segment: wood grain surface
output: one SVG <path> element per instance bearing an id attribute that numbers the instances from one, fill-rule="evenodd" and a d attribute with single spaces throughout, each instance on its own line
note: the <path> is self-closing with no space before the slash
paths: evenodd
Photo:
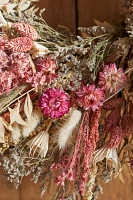
<path id="1" fill-rule="evenodd" d="M 43 15 L 44 18 L 49 25 L 54 28 L 58 30 L 58 25 L 65 26 L 69 28 L 72 33 L 76 34 L 76 29 L 80 26 L 84 26 L 86 27 L 94 25 L 94 19 L 101 21 L 106 21 L 110 20 L 111 22 L 112 17 L 117 16 L 119 12 L 119 8 L 121 0 L 40 0 L 39 4 L 40 9 L 47 8 Z M 23 181 L 21 186 L 16 190 L 14 184 L 7 181 L 3 175 L 4 173 L 2 169 L 0 169 L 0 200 L 40 200 L 40 184 L 35 184 L 31 181 L 31 177 L 26 177 Z M 133 192 L 132 190 L 133 180 L 130 176 L 126 174 L 125 176 L 125 185 L 121 183 L 119 179 L 117 179 L 107 184 L 103 184 L 104 193 L 99 196 L 98 200 L 133 200 Z M 51 200 L 55 190 L 55 186 L 52 181 L 51 181 L 47 191 L 41 199 L 44 200 Z M 80 196 L 77 200 L 81 200 Z"/>
<path id="2" fill-rule="evenodd" d="M 72 33 L 76 33 L 76 7 L 75 0 L 40 0 L 39 5 L 39 6 L 42 10 L 44 8 L 46 9 L 43 14 L 43 16 L 47 23 L 52 27 L 56 29 L 58 29 L 58 26 L 62 26 L 70 28 L 69 29 Z"/>

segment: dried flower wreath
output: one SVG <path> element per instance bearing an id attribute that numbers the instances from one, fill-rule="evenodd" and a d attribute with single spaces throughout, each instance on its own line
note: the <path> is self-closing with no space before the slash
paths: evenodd
<path id="1" fill-rule="evenodd" d="M 96 199 L 101 188 L 99 184 L 100 179 L 107 182 L 113 177 L 119 176 L 122 181 L 122 170 L 126 169 L 132 176 L 133 158 L 133 52 L 132 46 L 133 42 L 133 22 L 132 1 L 126 0 L 123 5 L 123 9 L 126 9 L 126 15 L 122 17 L 118 24 L 112 25 L 106 22 L 102 23 L 96 21 L 96 26 L 88 28 L 79 28 L 82 34 L 75 39 L 71 34 L 62 34 L 50 28 L 42 17 L 42 11 L 39 16 L 36 14 L 37 8 L 31 4 L 36 0 L 4 0 L 0 2 L 0 152 L 2 155 L 1 165 L 3 166 L 10 181 L 15 181 L 17 186 L 21 183 L 23 177 L 32 173 L 34 182 L 41 180 L 41 195 L 43 195 L 49 183 L 49 179 L 52 177 L 57 185 L 57 191 L 52 200 L 76 199 L 76 195 L 80 192 L 87 200 Z M 68 193 L 70 184 L 73 188 L 72 194 Z"/>

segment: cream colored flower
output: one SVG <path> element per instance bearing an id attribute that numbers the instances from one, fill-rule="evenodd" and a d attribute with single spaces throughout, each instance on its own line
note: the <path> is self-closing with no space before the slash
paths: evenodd
<path id="1" fill-rule="evenodd" d="M 94 152 L 93 157 L 93 161 L 96 165 L 96 163 L 101 161 L 105 159 L 106 157 L 106 162 L 108 166 L 110 164 L 113 168 L 114 166 L 115 170 L 119 168 L 120 167 L 120 163 L 117 153 L 116 149 L 114 148 L 110 149 L 112 148 L 102 147 L 104 148 L 98 149 L 98 150 Z"/>
<path id="2" fill-rule="evenodd" d="M 48 146 L 49 136 L 48 132 L 44 131 L 41 131 L 41 132 L 28 142 L 25 144 L 30 147 L 30 154 L 29 152 L 30 156 L 32 154 L 34 157 L 35 153 L 38 153 L 38 156 L 41 156 L 41 158 L 45 158 L 46 155 L 48 150 Z"/>

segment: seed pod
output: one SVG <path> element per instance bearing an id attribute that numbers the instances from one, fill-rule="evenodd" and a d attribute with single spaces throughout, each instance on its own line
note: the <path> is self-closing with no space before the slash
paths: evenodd
<path id="1" fill-rule="evenodd" d="M 103 104 L 103 109 L 108 110 L 113 110 L 113 109 L 121 106 L 122 102 L 122 98 L 114 98 L 112 99 L 111 99 L 107 101 Z"/>

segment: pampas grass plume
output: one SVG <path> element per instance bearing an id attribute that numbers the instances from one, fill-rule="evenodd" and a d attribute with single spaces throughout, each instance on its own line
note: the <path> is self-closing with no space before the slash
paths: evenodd
<path id="1" fill-rule="evenodd" d="M 71 116 L 69 118 L 64 124 L 58 131 L 59 136 L 58 139 L 58 144 L 60 149 L 64 148 L 66 144 L 72 133 L 72 132 L 77 124 L 78 124 L 81 118 L 81 112 L 78 110 L 74 109 L 72 112 Z"/>

